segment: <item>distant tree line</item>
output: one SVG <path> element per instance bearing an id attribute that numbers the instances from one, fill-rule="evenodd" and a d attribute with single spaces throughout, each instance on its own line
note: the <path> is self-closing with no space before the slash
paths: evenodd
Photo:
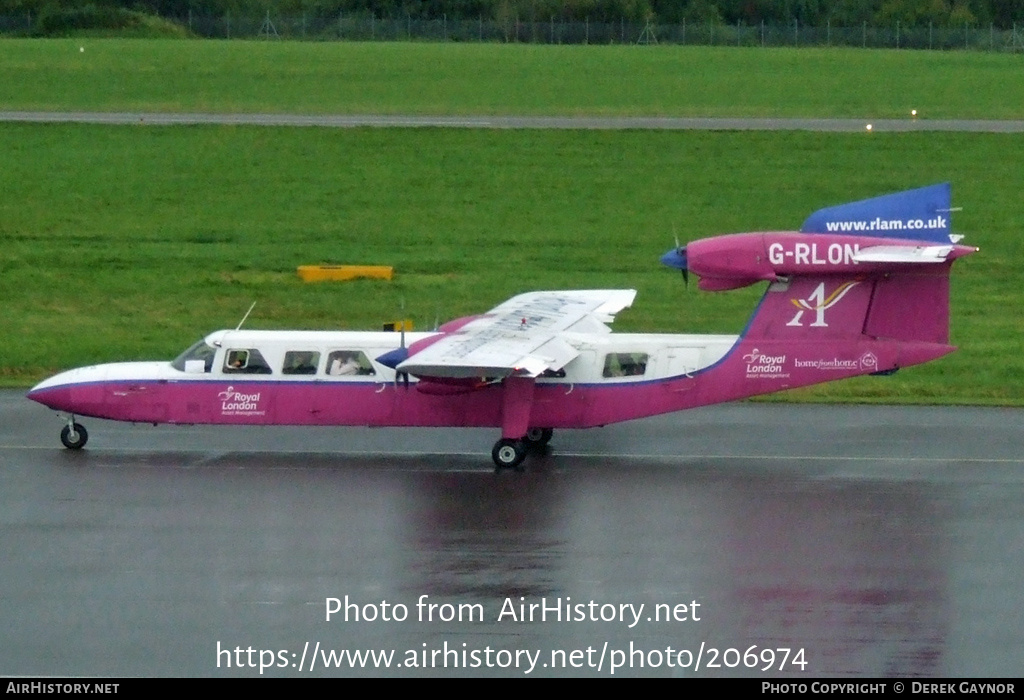
<path id="1" fill-rule="evenodd" d="M 936 27 L 991 26 L 1004 30 L 1024 23 L 1024 1 L 1020 0 L 58 0 L 0 0 L 0 15 L 21 13 L 35 15 L 85 8 L 119 8 L 178 18 L 189 16 L 262 16 L 269 11 L 273 16 L 300 15 L 327 17 L 352 14 L 381 17 L 423 19 L 476 19 L 531 22 L 560 21 L 683 23 L 759 25 L 799 24 L 810 26 L 873 26 Z"/>

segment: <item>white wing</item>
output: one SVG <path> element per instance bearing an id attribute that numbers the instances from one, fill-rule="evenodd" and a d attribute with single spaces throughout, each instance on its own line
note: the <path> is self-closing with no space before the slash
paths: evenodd
<path id="1" fill-rule="evenodd" d="M 397 366 L 398 370 L 423 377 L 463 378 L 482 377 L 497 378 L 512 375 L 537 376 L 547 370 L 559 370 L 578 355 L 578 351 L 559 336 L 567 332 L 592 333 L 610 333 L 606 323 L 610 323 L 617 312 L 631 305 L 636 294 L 636 290 L 572 290 L 535 292 L 516 296 L 411 356 Z"/>

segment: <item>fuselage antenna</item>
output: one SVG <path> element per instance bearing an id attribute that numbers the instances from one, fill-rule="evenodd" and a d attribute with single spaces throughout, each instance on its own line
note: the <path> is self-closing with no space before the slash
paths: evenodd
<path id="1" fill-rule="evenodd" d="M 257 301 L 254 301 L 248 310 L 239 323 L 235 330 L 238 331 L 242 326 L 248 317 L 255 306 Z"/>

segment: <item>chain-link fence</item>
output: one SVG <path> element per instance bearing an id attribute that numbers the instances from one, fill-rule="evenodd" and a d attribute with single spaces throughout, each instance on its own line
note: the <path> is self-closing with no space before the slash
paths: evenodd
<path id="1" fill-rule="evenodd" d="M 562 21 L 552 18 L 547 21 L 525 21 L 518 19 L 417 19 L 410 17 L 377 17 L 369 14 L 328 17 L 317 15 L 211 16 L 190 13 L 187 17 L 166 17 L 196 37 L 225 39 L 479 42 L 546 44 L 660 44 L 716 46 L 811 47 L 843 47 L 1024 52 L 1024 26 L 1002 29 L 965 25 L 961 27 L 915 26 L 873 26 L 866 23 L 859 26 L 804 26 L 795 21 L 788 25 L 701 24 L 697 23 L 666 24 L 619 22 Z M 33 17 L 28 14 L 22 16 L 0 16 L 0 33 L 30 35 L 34 27 Z"/>

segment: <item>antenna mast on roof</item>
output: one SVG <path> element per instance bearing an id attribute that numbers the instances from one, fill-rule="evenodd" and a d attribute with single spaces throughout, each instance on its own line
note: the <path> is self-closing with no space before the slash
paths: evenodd
<path id="1" fill-rule="evenodd" d="M 239 323 L 235 330 L 238 331 L 242 326 L 248 317 L 255 306 L 257 301 L 254 301 L 248 310 Z"/>

